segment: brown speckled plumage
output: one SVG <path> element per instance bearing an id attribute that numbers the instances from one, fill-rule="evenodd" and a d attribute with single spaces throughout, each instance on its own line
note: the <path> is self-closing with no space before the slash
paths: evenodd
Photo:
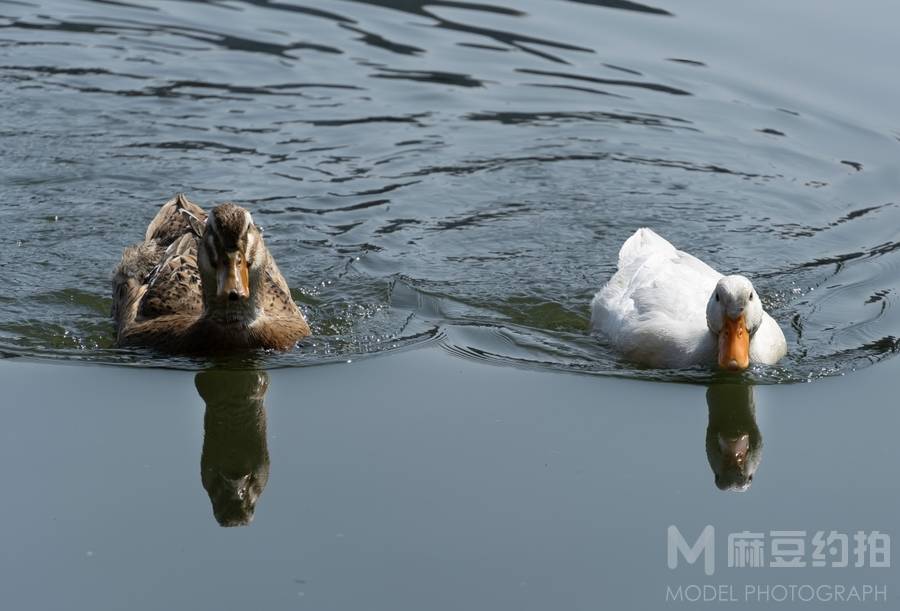
<path id="1" fill-rule="evenodd" d="M 180 194 L 163 205 L 148 227 L 144 242 L 126 249 L 113 278 L 113 314 L 117 327 L 117 344 L 148 346 L 173 353 L 202 353 L 259 348 L 285 350 L 309 334 L 309 327 L 290 295 L 288 286 L 245 210 L 232 204 L 224 204 L 213 209 L 207 223 L 207 213 Z M 239 300 L 216 294 L 216 287 L 204 285 L 204 276 L 213 286 L 217 281 L 217 270 L 203 271 L 235 254 L 244 259 L 249 286 L 247 295 Z M 199 249 L 206 249 L 202 258 Z"/>
<path id="2" fill-rule="evenodd" d="M 197 262 L 197 249 L 196 238 L 192 233 L 183 235 L 169 247 L 169 250 L 147 279 L 147 289 L 139 308 L 139 315 L 146 319 L 173 314 L 191 314 L 199 316 L 203 309 L 202 297 L 200 290 L 200 278 Z"/>

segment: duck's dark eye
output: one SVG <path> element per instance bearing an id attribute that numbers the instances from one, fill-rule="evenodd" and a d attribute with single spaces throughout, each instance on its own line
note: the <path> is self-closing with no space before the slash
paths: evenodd
<path id="1" fill-rule="evenodd" d="M 752 292 L 751 293 L 749 297 L 749 300 L 752 301 L 754 296 Z"/>
<path id="2" fill-rule="evenodd" d="M 718 292 L 715 293 L 715 299 L 717 303 L 718 301 L 719 303 L 720 299 Z"/>

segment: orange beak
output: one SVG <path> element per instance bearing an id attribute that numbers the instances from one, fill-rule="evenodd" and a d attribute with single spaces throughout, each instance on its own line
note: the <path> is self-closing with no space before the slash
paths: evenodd
<path id="1" fill-rule="evenodd" d="M 249 270 L 245 258 L 238 252 L 227 254 L 218 271 L 218 285 L 217 296 L 220 298 L 227 298 L 234 301 L 245 299 L 249 297 Z"/>
<path id="2" fill-rule="evenodd" d="M 723 327 L 719 334 L 719 346 L 718 363 L 721 368 L 732 370 L 743 370 L 749 366 L 749 360 L 750 336 L 745 324 L 745 319 L 742 313 L 736 320 L 725 317 Z"/>

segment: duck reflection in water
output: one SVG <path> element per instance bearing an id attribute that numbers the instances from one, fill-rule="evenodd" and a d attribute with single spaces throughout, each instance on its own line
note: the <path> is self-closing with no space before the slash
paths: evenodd
<path id="1" fill-rule="evenodd" d="M 709 420 L 706 437 L 706 450 L 709 463 L 714 473 L 716 486 L 721 490 L 746 490 L 750 485 L 761 460 L 762 438 L 755 419 L 755 408 L 753 400 L 753 386 L 725 384 L 709 386 L 706 395 L 709 412 Z"/>
<path id="2" fill-rule="evenodd" d="M 201 459 L 201 482 L 209 496 L 215 518 L 222 527 L 247 525 L 252 521 L 256 504 L 267 483 L 270 465 L 266 436 L 266 416 L 264 402 L 269 380 L 264 371 L 233 371 L 212 369 L 198 373 L 195 380 L 196 388 L 206 404 L 204 423 L 204 440 Z"/>

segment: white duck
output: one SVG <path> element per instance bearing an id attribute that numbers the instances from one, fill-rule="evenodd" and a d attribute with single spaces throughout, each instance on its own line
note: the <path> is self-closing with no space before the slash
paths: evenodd
<path id="1" fill-rule="evenodd" d="M 774 364 L 787 353 L 786 338 L 777 323 L 764 311 L 758 295 L 748 278 L 738 275 L 724 276 L 690 254 L 680 251 L 650 229 L 643 228 L 636 231 L 621 247 L 618 260 L 618 270 L 592 301 L 591 330 L 603 334 L 615 349 L 631 360 L 655 367 L 678 368 L 707 364 L 733 370 L 746 369 L 750 363 Z"/>

